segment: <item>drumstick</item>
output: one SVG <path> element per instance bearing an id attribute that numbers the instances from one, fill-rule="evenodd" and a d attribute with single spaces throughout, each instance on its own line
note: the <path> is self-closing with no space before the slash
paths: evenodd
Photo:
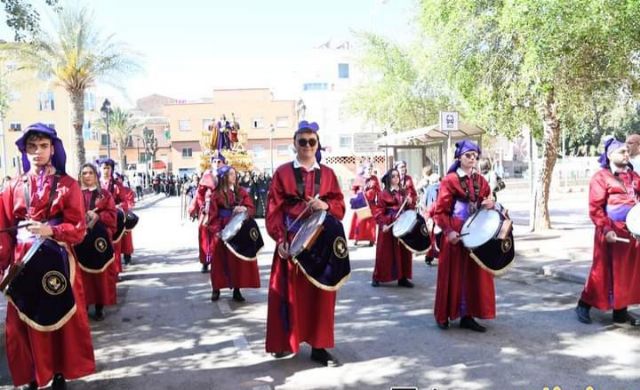
<path id="1" fill-rule="evenodd" d="M 391 224 L 387 225 L 389 227 L 387 228 L 391 228 L 397 221 L 398 216 L 400 215 L 403 209 L 406 205 L 408 201 L 408 197 L 407 196 L 398 211 L 394 217 L 394 221 Z"/>
<path id="2" fill-rule="evenodd" d="M 614 241 L 619 242 L 625 243 L 629 244 L 630 242 L 630 240 L 626 238 L 619 237 L 615 237 L 614 240 Z"/>
<path id="3" fill-rule="evenodd" d="M 26 223 L 21 222 L 14 226 L 2 229 L 0 229 L 0 233 L 5 232 L 9 232 L 13 231 L 33 225 L 33 223 L 31 222 L 24 222 Z"/>
<path id="4" fill-rule="evenodd" d="M 310 208 L 311 206 L 311 202 L 308 202 L 305 208 L 298 216 L 294 221 L 287 226 L 287 231 L 289 231 L 291 227 L 295 225 L 301 218 Z M 319 199 L 319 194 L 318 194 L 311 200 L 315 199 Z"/>

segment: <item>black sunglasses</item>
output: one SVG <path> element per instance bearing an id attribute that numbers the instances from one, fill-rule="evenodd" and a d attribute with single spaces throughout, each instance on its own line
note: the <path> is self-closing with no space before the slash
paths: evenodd
<path id="1" fill-rule="evenodd" d="M 299 138 L 297 142 L 300 147 L 306 147 L 308 144 L 311 148 L 312 147 L 316 146 L 317 142 L 317 140 L 312 138 L 313 139 Z"/>

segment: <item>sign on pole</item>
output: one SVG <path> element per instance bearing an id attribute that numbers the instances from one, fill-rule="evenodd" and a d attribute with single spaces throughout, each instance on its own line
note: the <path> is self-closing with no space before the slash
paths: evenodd
<path id="1" fill-rule="evenodd" d="M 378 138 L 378 133 L 353 133 L 353 147 L 355 153 L 374 153 L 378 151 L 378 145 L 375 144 L 375 142 Z"/>
<path id="2" fill-rule="evenodd" d="M 454 111 L 452 112 L 440 112 L 440 131 L 455 131 L 459 130 L 459 113 Z"/>

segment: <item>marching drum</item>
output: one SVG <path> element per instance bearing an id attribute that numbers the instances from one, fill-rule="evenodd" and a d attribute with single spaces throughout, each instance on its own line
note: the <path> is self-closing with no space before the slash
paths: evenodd
<path id="1" fill-rule="evenodd" d="M 348 280 L 350 273 L 350 263 L 347 242 L 342 223 L 332 215 L 320 209 L 306 219 L 292 240 L 289 251 L 295 264 L 301 268 L 308 280 L 318 288 L 329 291 L 336 291 Z"/>
<path id="2" fill-rule="evenodd" d="M 114 244 L 118 243 L 124 234 L 126 230 L 126 225 L 125 227 L 126 219 L 126 215 L 124 211 L 120 208 L 118 207 L 116 208 L 117 212 L 117 226 L 116 230 L 112 235 L 112 240 L 113 244 Z"/>
<path id="3" fill-rule="evenodd" d="M 230 251 L 237 257 L 243 260 L 253 261 L 257 259 L 257 254 L 264 245 L 264 243 L 259 228 L 255 220 L 249 217 L 247 212 L 242 212 L 234 215 L 229 221 L 221 233 L 221 239 Z"/>
<path id="4" fill-rule="evenodd" d="M 75 299 L 72 290 L 73 271 L 69 259 L 67 250 L 51 239 L 40 238 L 35 240 L 23 259 L 24 267 L 20 272 L 10 283 L 6 292 L 9 300 L 17 310 L 21 319 L 34 329 L 41 331 L 53 331 L 58 329 L 66 323 L 76 311 Z"/>
<path id="5" fill-rule="evenodd" d="M 630 210 L 627 214 L 625 222 L 628 230 L 634 239 L 640 240 L 640 204 L 635 204 Z"/>
<path id="6" fill-rule="evenodd" d="M 125 221 L 125 227 L 126 231 L 130 231 L 130 230 L 134 229 L 138 222 L 139 218 L 136 214 L 130 210 L 126 212 Z"/>
<path id="7" fill-rule="evenodd" d="M 469 249 L 471 258 L 481 267 L 494 275 L 498 275 L 506 271 L 513 261 L 515 255 L 514 244 L 511 220 L 501 213 L 495 210 L 480 209 L 466 219 L 461 230 L 461 239 L 464 246 Z"/>
<path id="8" fill-rule="evenodd" d="M 358 192 L 358 194 L 350 200 L 351 209 L 354 211 L 357 216 L 358 220 L 362 220 L 370 218 L 373 216 L 367 199 L 364 192 Z"/>
<path id="9" fill-rule="evenodd" d="M 101 273 L 111 264 L 114 259 L 114 252 L 113 247 L 110 241 L 108 231 L 106 227 L 99 219 L 93 226 L 88 228 L 87 233 L 83 241 L 79 244 L 74 246 L 80 268 L 89 273 Z"/>
<path id="10" fill-rule="evenodd" d="M 407 210 L 401 213 L 394 223 L 392 230 L 393 235 L 409 250 L 416 254 L 425 254 L 431 244 L 431 241 L 425 220 L 421 215 L 414 210 Z"/>

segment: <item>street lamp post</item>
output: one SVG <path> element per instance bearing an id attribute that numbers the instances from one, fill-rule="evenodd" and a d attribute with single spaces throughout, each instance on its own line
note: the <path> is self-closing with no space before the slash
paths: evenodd
<path id="1" fill-rule="evenodd" d="M 273 175 L 274 171 L 273 151 L 273 137 L 275 130 L 275 129 L 272 123 L 270 126 L 269 138 L 270 150 L 271 170 L 271 175 Z"/>
<path id="2" fill-rule="evenodd" d="M 101 108 L 101 111 L 105 117 L 105 121 L 107 134 L 107 158 L 111 158 L 110 150 L 111 148 L 110 135 L 109 126 L 109 122 L 111 111 L 111 104 L 109 100 L 105 99 Z"/>

